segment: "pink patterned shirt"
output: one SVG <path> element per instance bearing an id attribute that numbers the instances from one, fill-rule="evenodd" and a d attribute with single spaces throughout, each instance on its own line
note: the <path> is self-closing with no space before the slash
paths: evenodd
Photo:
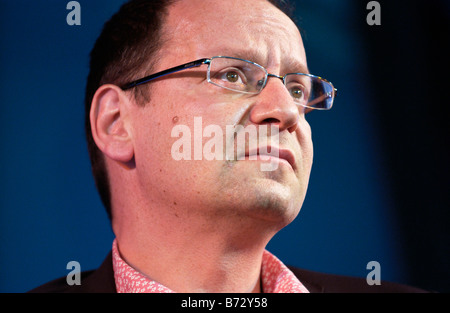
<path id="1" fill-rule="evenodd" d="M 118 293 L 173 293 L 174 291 L 154 281 L 137 271 L 125 262 L 121 257 L 119 253 L 116 240 L 114 240 L 112 252 L 114 275 L 116 287 Z M 262 280 L 263 292 L 268 293 L 310 293 L 290 270 L 277 258 L 265 249 L 263 256 L 261 271 L 262 274 L 261 278 Z"/>

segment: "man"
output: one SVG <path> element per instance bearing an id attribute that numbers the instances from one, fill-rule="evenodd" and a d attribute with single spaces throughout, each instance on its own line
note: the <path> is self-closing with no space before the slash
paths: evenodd
<path id="1" fill-rule="evenodd" d="M 83 274 L 80 286 L 69 286 L 61 279 L 37 288 L 35 292 L 330 292 L 417 291 L 413 288 L 384 283 L 380 286 L 368 286 L 365 280 L 321 274 L 287 267 L 264 248 L 271 238 L 297 216 L 305 198 L 313 157 L 311 130 L 304 116 L 311 109 L 330 109 L 336 92 L 332 84 L 309 73 L 301 36 L 296 26 L 274 1 L 262 0 L 194 0 L 150 1 L 136 0 L 128 3 L 107 23 L 91 54 L 91 69 L 86 90 L 87 134 L 94 174 L 100 194 L 110 216 L 115 236 L 112 251 L 99 269 Z M 247 140 L 239 151 L 239 140 L 246 131 L 252 137 L 250 129 L 256 130 L 258 139 L 254 148 Z M 214 128 L 217 140 L 211 145 L 212 132 L 205 131 L 210 126 Z M 181 130 L 190 130 L 191 137 Z"/>

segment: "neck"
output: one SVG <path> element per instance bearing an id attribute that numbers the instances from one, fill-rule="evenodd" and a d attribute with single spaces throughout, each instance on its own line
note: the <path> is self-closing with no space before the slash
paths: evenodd
<path id="1" fill-rule="evenodd" d="M 249 218 L 237 217 L 216 217 L 212 218 L 172 215 L 163 210 L 158 210 L 164 214 L 140 214 L 131 219 L 130 213 L 117 219 L 120 223 L 113 226 L 117 237 L 118 247 L 122 257 L 128 264 L 151 279 L 167 287 L 176 292 L 260 292 L 260 277 L 262 257 L 265 247 L 270 239 L 276 232 L 263 221 L 255 221 Z"/>

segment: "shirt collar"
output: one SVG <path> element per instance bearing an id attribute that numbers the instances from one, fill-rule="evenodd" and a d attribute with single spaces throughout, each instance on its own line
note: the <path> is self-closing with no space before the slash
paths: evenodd
<path id="1" fill-rule="evenodd" d="M 136 270 L 124 261 L 120 255 L 117 244 L 116 238 L 113 242 L 112 254 L 113 262 L 114 276 L 116 287 L 118 293 L 173 293 L 173 291 L 159 283 L 154 281 Z M 261 274 L 263 292 L 268 293 L 307 293 L 309 292 L 291 271 L 277 258 L 265 249 L 263 256 Z"/>

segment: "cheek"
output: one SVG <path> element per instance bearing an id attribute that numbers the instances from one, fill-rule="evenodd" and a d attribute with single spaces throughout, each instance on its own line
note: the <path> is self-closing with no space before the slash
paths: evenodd
<path id="1" fill-rule="evenodd" d="M 310 169 L 312 167 L 313 157 L 313 148 L 312 135 L 311 128 L 308 122 L 305 120 L 303 115 L 299 121 L 299 125 L 296 131 L 297 135 L 298 142 L 299 142 L 305 167 Z"/>
<path id="2" fill-rule="evenodd" d="M 164 109 L 160 107 L 160 104 L 147 103 L 145 107 L 135 112 L 133 122 L 133 135 L 135 154 L 135 160 L 137 168 L 145 166 L 147 170 L 154 170 L 159 167 L 163 167 L 166 159 L 171 158 L 171 144 L 174 138 L 171 138 L 171 130 L 182 118 L 175 113 L 169 113 L 167 105 Z"/>

